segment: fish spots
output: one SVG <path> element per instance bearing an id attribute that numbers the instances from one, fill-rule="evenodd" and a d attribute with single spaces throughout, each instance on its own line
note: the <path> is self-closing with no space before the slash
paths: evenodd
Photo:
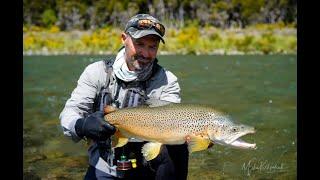
<path id="1" fill-rule="evenodd" d="M 228 136 L 228 135 L 234 126 L 229 117 L 211 107 L 194 105 L 175 104 L 166 106 L 147 108 L 149 107 L 141 107 L 120 109 L 116 111 L 106 115 L 108 121 L 111 121 L 119 125 L 119 127 L 132 134 L 136 137 L 143 137 L 143 139 L 155 140 L 168 141 L 172 142 L 173 137 L 183 140 L 187 134 L 197 134 L 204 138 L 208 137 L 224 136 Z M 242 127 L 238 127 L 238 130 L 241 131 Z"/>

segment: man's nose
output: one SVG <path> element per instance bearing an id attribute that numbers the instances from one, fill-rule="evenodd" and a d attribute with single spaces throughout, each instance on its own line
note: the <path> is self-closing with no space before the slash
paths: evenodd
<path id="1" fill-rule="evenodd" d="M 144 49 L 142 49 L 141 52 L 141 56 L 143 56 L 143 58 L 148 59 L 150 58 L 150 54 L 148 50 Z"/>

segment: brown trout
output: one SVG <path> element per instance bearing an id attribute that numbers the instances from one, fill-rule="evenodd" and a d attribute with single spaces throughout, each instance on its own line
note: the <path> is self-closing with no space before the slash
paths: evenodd
<path id="1" fill-rule="evenodd" d="M 142 147 L 142 155 L 149 161 L 156 157 L 159 153 L 162 144 L 170 145 L 188 143 L 188 149 L 190 153 L 207 149 L 212 143 L 247 149 L 255 149 L 257 144 L 251 144 L 243 141 L 239 138 L 247 134 L 255 133 L 255 129 L 249 126 L 233 122 L 229 116 L 222 112 L 212 107 L 204 105 L 184 104 L 168 104 L 168 105 L 153 107 L 143 106 L 131 108 L 115 109 L 111 106 L 107 106 L 105 109 L 105 120 L 117 127 L 117 131 L 114 137 L 114 147 L 120 147 L 126 144 L 129 138 L 134 138 L 149 142 Z"/>

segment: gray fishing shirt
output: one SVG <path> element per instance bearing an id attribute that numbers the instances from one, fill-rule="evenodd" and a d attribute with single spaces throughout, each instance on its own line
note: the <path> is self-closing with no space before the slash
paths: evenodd
<path id="1" fill-rule="evenodd" d="M 70 98 L 67 101 L 64 108 L 59 116 L 61 124 L 65 136 L 71 137 L 73 141 L 77 142 L 81 139 L 76 135 L 75 128 L 75 124 L 78 119 L 85 117 L 94 112 L 93 108 L 96 98 L 105 85 L 107 80 L 106 66 L 104 61 L 97 61 L 87 66 L 81 75 L 77 82 L 77 86 L 73 91 Z M 167 70 L 161 67 L 150 79 L 146 81 L 146 94 L 148 98 L 152 99 L 156 99 L 176 103 L 180 103 L 181 100 L 180 95 L 180 87 L 177 78 L 174 74 Z M 111 96 L 114 100 L 116 91 L 118 85 L 113 71 L 111 75 L 112 77 L 109 83 L 109 87 L 111 90 Z M 115 100 L 121 107 L 121 103 L 124 101 L 125 89 L 121 89 L 118 96 Z"/>

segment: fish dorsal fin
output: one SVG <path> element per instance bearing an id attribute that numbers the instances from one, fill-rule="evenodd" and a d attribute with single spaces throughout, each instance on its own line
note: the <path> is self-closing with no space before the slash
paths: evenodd
<path id="1" fill-rule="evenodd" d="M 128 138 L 124 137 L 120 132 L 120 131 L 117 130 L 113 137 L 112 138 L 112 147 L 117 148 L 117 147 L 121 147 L 128 143 Z"/>
<path id="2" fill-rule="evenodd" d="M 209 145 L 212 145 L 211 141 L 207 138 L 199 135 L 193 135 L 189 136 L 190 140 L 189 139 L 188 147 L 189 153 L 196 152 L 194 151 L 199 151 L 203 150 L 208 149 Z"/>
<path id="3" fill-rule="evenodd" d="M 156 107 L 163 106 L 173 103 L 171 102 L 157 99 L 149 99 L 145 101 L 145 104 L 150 107 Z"/>
<path id="4" fill-rule="evenodd" d="M 104 108 L 104 113 L 107 114 L 108 114 L 117 110 L 118 109 L 112 106 L 108 105 Z"/>
<path id="5" fill-rule="evenodd" d="M 142 148 L 142 153 L 144 157 L 147 161 L 149 161 L 153 159 L 158 156 L 158 155 L 160 152 L 162 144 L 157 142 L 149 142 L 145 144 L 144 145 Z"/>

